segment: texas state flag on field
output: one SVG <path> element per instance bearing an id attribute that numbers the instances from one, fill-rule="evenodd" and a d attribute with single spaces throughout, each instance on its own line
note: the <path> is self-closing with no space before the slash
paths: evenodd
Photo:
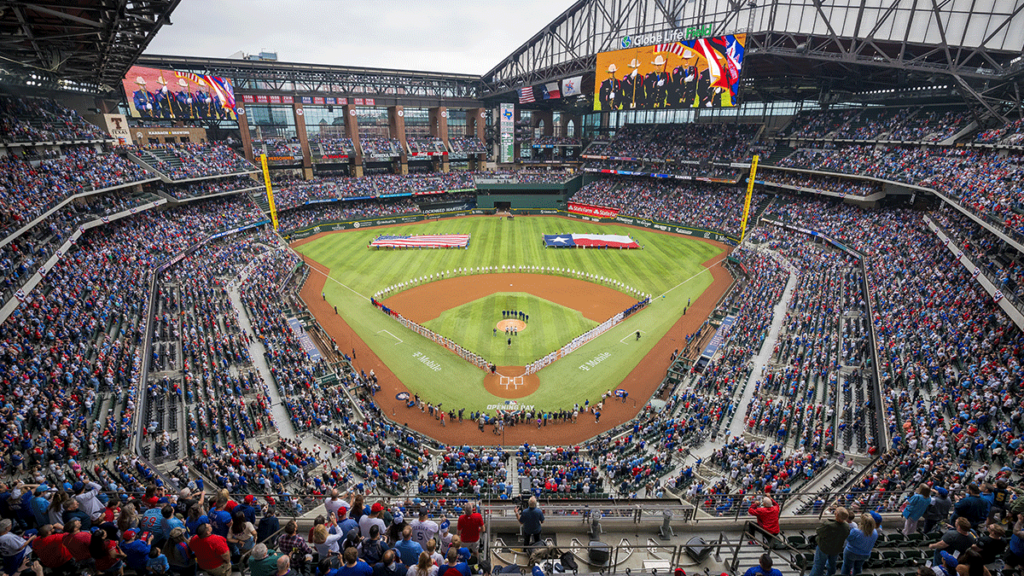
<path id="1" fill-rule="evenodd" d="M 547 247 L 585 247 L 637 249 L 641 247 L 630 236 L 620 235 L 579 234 L 563 234 L 559 235 L 545 235 L 544 240 Z"/>

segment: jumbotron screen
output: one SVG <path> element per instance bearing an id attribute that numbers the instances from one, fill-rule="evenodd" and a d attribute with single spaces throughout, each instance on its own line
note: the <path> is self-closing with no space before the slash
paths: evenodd
<path id="1" fill-rule="evenodd" d="M 122 81 L 130 114 L 133 118 L 154 119 L 216 119 L 237 120 L 233 87 L 229 81 L 220 77 L 137 66 L 133 66 Z"/>
<path id="2" fill-rule="evenodd" d="M 601 53 L 597 55 L 594 107 L 595 111 L 686 108 L 693 107 L 735 107 L 743 63 L 746 33 L 665 43 Z"/>

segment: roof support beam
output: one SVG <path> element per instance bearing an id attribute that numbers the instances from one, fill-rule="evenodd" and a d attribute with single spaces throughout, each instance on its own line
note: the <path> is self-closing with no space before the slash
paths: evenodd
<path id="1" fill-rule="evenodd" d="M 23 4 L 24 8 L 37 12 L 53 16 L 81 24 L 97 28 L 102 28 L 103 24 L 102 23 L 76 16 L 63 12 L 57 10 L 53 10 L 45 7 L 33 4 Z"/>

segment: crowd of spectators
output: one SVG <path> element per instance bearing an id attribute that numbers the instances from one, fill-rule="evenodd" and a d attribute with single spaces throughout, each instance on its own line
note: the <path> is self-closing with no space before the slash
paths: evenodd
<path id="1" fill-rule="evenodd" d="M 1021 273 L 1016 251 L 1000 239 L 973 220 L 943 203 L 938 209 L 930 211 L 929 215 L 942 229 L 946 234 L 955 240 L 958 247 L 993 280 L 996 286 L 1006 295 L 1014 295 L 1024 302 L 1024 277 Z"/>
<path id="2" fill-rule="evenodd" d="M 169 211 L 147 211 L 88 231 L 46 274 L 42 282 L 0 328 L 5 396 L 19 399 L 5 408 L 9 429 L 27 441 L 5 445 L 0 465 L 17 473 L 33 465 L 46 465 L 52 457 L 58 461 L 114 451 L 131 436 L 142 352 L 141 347 L 146 307 L 147 276 L 160 264 L 214 232 L 260 216 L 253 206 L 234 201 L 214 201 L 185 206 Z"/>
<path id="3" fill-rule="evenodd" d="M 42 98 L 24 98 L 0 94 L 0 141 L 9 142 L 88 141 L 108 140 L 112 137 L 99 128 L 87 122 L 74 110 L 66 108 L 50 99 Z"/>
<path id="4" fill-rule="evenodd" d="M 768 185 L 782 185 L 836 193 L 848 196 L 869 196 L 873 194 L 882 192 L 882 184 L 876 182 L 788 171 L 767 169 L 758 171 L 758 179 Z"/>
<path id="5" fill-rule="evenodd" d="M 297 137 L 293 137 L 289 139 L 267 138 L 262 140 L 254 139 L 251 143 L 253 147 L 254 155 L 265 153 L 270 161 L 271 157 L 300 158 L 303 156 L 301 145 Z M 310 142 L 311 147 L 313 142 Z"/>
<path id="6" fill-rule="evenodd" d="M 150 144 L 144 147 L 132 149 L 141 158 L 159 171 L 173 180 L 181 180 L 226 175 L 244 172 L 251 172 L 257 170 L 254 166 L 236 153 L 227 145 L 219 143 L 198 143 L 162 144 Z"/>
<path id="7" fill-rule="evenodd" d="M 419 206 L 410 199 L 399 199 L 395 200 L 364 200 L 325 204 L 316 204 L 279 214 L 279 229 L 284 233 L 308 227 L 321 222 L 333 222 L 420 213 Z"/>
<path id="8" fill-rule="evenodd" d="M 280 211 L 304 205 L 327 201 L 345 200 L 351 198 L 371 198 L 388 197 L 394 195 L 419 195 L 442 194 L 447 198 L 449 191 L 475 189 L 474 172 L 461 172 L 441 173 L 431 172 L 405 175 L 377 174 L 360 178 L 350 177 L 322 177 L 311 180 L 284 180 L 274 184 L 275 206 Z"/>
<path id="9" fill-rule="evenodd" d="M 447 152 L 443 140 L 436 136 L 428 135 L 426 136 L 408 136 L 407 141 L 411 154 L 441 154 Z"/>
<path id="10" fill-rule="evenodd" d="M 981 143 L 996 143 L 1002 141 L 1002 143 L 1009 145 L 1019 145 L 1024 139 L 1024 118 L 1020 118 L 1002 127 L 997 127 L 981 131 L 975 137 L 975 141 Z"/>
<path id="11" fill-rule="evenodd" d="M 1024 218 L 1017 212 L 1024 211 L 1024 190 L 1021 183 L 1024 179 L 1024 164 L 1019 154 L 1003 154 L 992 150 L 957 148 L 918 148 L 895 146 L 880 148 L 873 146 L 829 146 L 817 148 L 802 148 L 779 162 L 780 166 L 863 175 L 928 187 L 943 193 L 979 214 L 994 219 L 1008 228 L 1016 235 L 1024 237 Z"/>
<path id="12" fill-rule="evenodd" d="M 925 110 L 907 107 L 893 108 L 869 108 L 801 112 L 782 132 L 782 138 L 813 139 L 827 138 L 858 140 L 879 140 L 925 142 L 937 142 L 952 136 L 968 125 L 973 115 L 967 109 L 943 110 Z"/>
<path id="13" fill-rule="evenodd" d="M 172 185 L 161 183 L 156 184 L 156 190 L 167 194 L 177 199 L 182 200 L 197 198 L 239 190 L 243 190 L 262 187 L 262 183 L 246 175 Z"/>
<path id="14" fill-rule="evenodd" d="M 983 480 L 1002 466 L 1004 472 L 1024 466 L 1024 460 L 1017 452 L 1021 444 L 1016 423 L 1022 418 L 1017 386 L 1021 332 L 924 224 L 919 213 L 905 210 L 867 211 L 847 205 L 821 201 L 777 204 L 771 208 L 772 216 L 827 234 L 868 256 L 868 297 L 872 304 L 885 420 L 890 445 L 876 473 L 866 477 L 858 492 L 884 491 L 895 494 L 922 481 L 935 481 L 951 491 L 962 490 L 973 480 Z M 877 454 L 881 430 L 868 440 Z"/>
<path id="15" fill-rule="evenodd" d="M 483 141 L 475 137 L 449 137 L 449 144 L 454 154 L 486 154 L 486 147 Z"/>
<path id="16" fill-rule="evenodd" d="M 758 124 L 632 124 L 622 127 L 600 152 L 588 148 L 587 153 L 615 157 L 641 158 L 645 160 L 668 161 L 679 163 L 728 163 L 749 161 L 753 153 L 757 152 L 769 157 L 771 145 L 755 142 L 755 138 L 762 127 Z"/>
<path id="17" fill-rule="evenodd" d="M 738 189 L 697 182 L 681 182 L 643 178 L 617 179 L 605 178 L 592 182 L 585 186 L 572 196 L 571 201 L 617 209 L 624 215 L 668 222 L 711 228 L 733 235 L 739 235 L 745 194 Z M 767 202 L 768 197 L 758 192 L 751 200 L 751 214 L 756 215 Z"/>
<path id="18" fill-rule="evenodd" d="M 496 179 L 509 183 L 526 184 L 556 184 L 566 182 L 575 176 L 574 172 L 567 170 L 542 170 L 524 168 L 513 170 L 499 170 L 471 173 L 466 173 L 477 179 L 483 179 L 487 180 Z"/>
<path id="19" fill-rule="evenodd" d="M 355 156 L 355 146 L 351 138 L 343 137 L 319 136 L 314 136 L 309 142 L 313 156 Z"/>
<path id="20" fill-rule="evenodd" d="M 380 156 L 395 157 L 400 156 L 403 149 L 402 143 L 397 138 L 392 138 L 360 135 L 359 142 L 359 146 L 364 156 Z"/>
<path id="21" fill-rule="evenodd" d="M 869 394 L 860 376 L 870 362 L 866 323 L 865 283 L 859 260 L 839 249 L 817 244 L 806 238 L 765 227 L 752 237 L 777 252 L 796 268 L 797 278 L 794 294 L 770 359 L 770 367 L 754 385 L 754 398 L 747 407 L 747 429 L 781 444 L 791 443 L 798 449 L 828 455 L 849 450 L 864 453 L 868 448 L 864 442 L 865 418 L 862 407 Z"/>
<path id="22" fill-rule="evenodd" d="M 59 151 L 48 152 L 40 157 L 31 155 L 17 156 L 0 156 L 0 229 L 7 233 L 26 224 L 71 196 L 85 192 L 116 186 L 145 179 L 150 175 L 139 166 L 121 155 L 110 152 L 98 152 L 90 146 L 68 146 Z"/>
<path id="23" fill-rule="evenodd" d="M 581 140 L 575 137 L 547 136 L 534 137 L 530 145 L 537 146 L 581 146 Z"/>

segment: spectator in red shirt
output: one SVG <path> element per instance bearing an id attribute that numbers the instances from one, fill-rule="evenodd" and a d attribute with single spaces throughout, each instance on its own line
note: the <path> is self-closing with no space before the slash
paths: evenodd
<path id="1" fill-rule="evenodd" d="M 191 539 L 189 546 L 195 556 L 199 568 L 213 576 L 228 576 L 231 568 L 230 559 L 230 551 L 226 539 L 221 536 L 213 535 L 211 525 L 203 524 L 198 528 L 197 535 Z"/>
<path id="2" fill-rule="evenodd" d="M 42 565 L 59 575 L 70 574 L 75 568 L 73 556 L 64 543 L 64 533 L 55 533 L 63 530 L 63 525 L 57 524 L 55 525 L 45 525 L 39 528 L 37 537 L 32 543 L 32 549 Z"/>
<path id="3" fill-rule="evenodd" d="M 80 531 L 81 523 L 78 519 L 71 519 L 64 527 L 65 531 L 62 535 L 65 546 L 71 554 L 74 560 L 80 564 L 84 565 L 90 561 L 91 557 L 89 546 L 91 539 L 91 533 Z"/>
<path id="4" fill-rule="evenodd" d="M 779 521 L 780 511 L 780 507 L 771 497 L 765 496 L 761 501 L 761 507 L 754 505 L 749 508 L 748 513 L 757 517 L 757 524 L 764 532 L 773 536 L 777 536 L 780 532 Z"/>
<path id="5" fill-rule="evenodd" d="M 120 549 L 116 540 L 110 539 L 105 530 L 99 530 L 92 533 L 89 548 L 91 556 L 95 561 L 95 566 L 98 573 L 105 574 L 123 574 L 123 560 L 126 556 Z"/>
<path id="6" fill-rule="evenodd" d="M 459 517 L 457 525 L 458 534 L 463 543 L 475 554 L 479 552 L 478 548 L 479 540 L 484 524 L 481 514 L 477 512 L 474 504 L 471 503 L 466 505 L 466 513 Z"/>

